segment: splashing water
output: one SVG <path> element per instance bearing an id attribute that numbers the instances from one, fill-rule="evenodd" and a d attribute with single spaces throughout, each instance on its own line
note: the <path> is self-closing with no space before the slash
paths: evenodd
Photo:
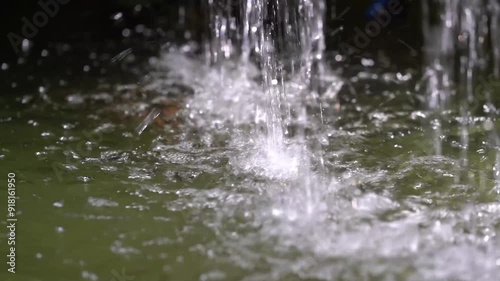
<path id="1" fill-rule="evenodd" d="M 190 41 L 180 46 L 167 43 L 160 58 L 134 52 L 116 63 L 123 63 L 122 72 L 109 71 L 107 75 L 77 75 L 56 88 L 61 73 L 37 71 L 32 78 L 42 84 L 20 83 L 19 74 L 31 72 L 31 65 L 3 67 L 19 90 L 0 96 L 2 132 L 0 162 L 18 175 L 23 225 L 30 225 L 30 232 L 18 231 L 23 244 L 15 255 L 24 263 L 21 280 L 66 280 L 70 277 L 83 280 L 109 280 L 124 276 L 136 280 L 226 280 L 443 281 L 497 281 L 500 274 L 500 161 L 497 110 L 498 39 L 498 4 L 494 1 L 428 1 L 426 41 L 427 90 L 413 92 L 414 71 L 393 73 L 377 68 L 373 60 L 330 68 L 340 63 L 337 52 L 325 48 L 324 23 L 337 10 L 327 5 L 337 2 L 339 12 L 352 14 L 359 3 L 310 0 L 189 0 L 179 11 L 179 23 L 174 32 Z M 85 65 L 100 65 L 114 56 L 84 51 Z M 188 32 L 191 22 L 206 29 L 202 36 Z M 69 52 L 60 59 L 66 64 L 80 53 Z M 468 101 L 472 82 L 475 97 L 481 93 L 479 100 Z M 207 24 L 199 24 L 198 11 Z M 136 76 L 147 73 L 139 84 Z M 427 130 L 433 130 L 434 138 L 428 138 Z M 341 4 L 352 5 L 352 9 L 344 10 Z M 42 81 L 52 73 L 54 80 Z M 135 56 L 135 63 L 124 63 Z"/>
<path id="2" fill-rule="evenodd" d="M 205 62 L 174 51 L 165 54 L 161 62 L 170 75 L 195 88 L 195 95 L 187 104 L 189 121 L 199 130 L 216 131 L 229 139 L 228 146 L 233 152 L 229 158 L 230 172 L 233 176 L 247 178 L 241 185 L 258 195 L 249 202 L 241 200 L 235 204 L 243 204 L 245 218 L 251 220 L 251 232 L 220 243 L 229 252 L 230 260 L 243 268 L 258 268 L 261 257 L 271 269 L 269 274 L 254 274 L 244 280 L 285 280 L 291 273 L 303 278 L 327 280 L 490 280 L 499 272 L 498 239 L 491 234 L 498 207 L 495 203 L 468 205 L 451 214 L 435 197 L 396 199 L 398 191 L 408 185 L 404 180 L 415 173 L 423 180 L 415 183 L 415 190 L 422 187 L 430 176 L 450 187 L 439 196 L 456 196 L 472 182 L 462 183 L 463 170 L 456 172 L 454 165 L 469 166 L 469 147 L 474 142 L 468 138 L 472 117 L 467 108 L 461 107 L 461 117 L 450 116 L 451 122 L 460 126 L 459 143 L 463 149 L 459 161 L 445 156 L 446 145 L 442 138 L 449 124 L 432 114 L 415 113 L 433 118 L 436 150 L 441 157 L 418 157 L 397 165 L 411 165 L 395 176 L 397 180 L 384 180 L 391 169 L 383 165 L 377 167 L 381 170 L 370 173 L 363 169 L 353 169 L 338 176 L 332 175 L 335 168 L 326 169 L 321 142 L 331 142 L 339 133 L 326 130 L 316 116 L 321 114 L 322 82 L 328 71 L 323 62 L 325 49 L 323 30 L 325 2 L 320 0 L 274 1 L 252 0 L 241 1 L 239 6 L 228 0 L 210 0 L 207 4 L 209 32 L 203 47 Z M 471 1 L 438 1 L 443 23 L 431 27 L 430 23 L 423 25 L 427 37 L 427 90 L 429 107 L 436 112 L 447 108 L 455 95 L 460 102 L 468 101 L 473 77 L 485 69 L 487 60 L 486 44 L 480 39 L 485 22 L 478 15 L 487 8 Z M 274 252 L 268 256 L 253 248 L 263 246 L 298 255 L 297 259 L 281 257 Z M 232 216 L 224 211 L 235 207 L 225 201 L 217 203 L 218 216 Z M 363 185 L 383 185 L 384 191 L 361 191 L 357 188 L 360 179 Z M 424 6 L 425 21 L 430 22 L 432 8 Z M 423 168 L 423 174 L 414 169 L 428 166 L 439 167 L 437 172 Z M 214 232 L 226 239 L 224 231 L 214 226 Z M 373 116 L 382 120 L 390 118 L 376 111 Z M 458 97 L 457 91 L 463 88 L 467 94 Z M 489 21 L 491 37 L 495 26 Z"/>
<path id="3" fill-rule="evenodd" d="M 222 87 L 227 87 L 240 93 L 232 93 L 233 104 L 228 108 L 234 112 L 225 116 L 235 116 L 242 112 L 254 112 L 253 119 L 255 126 L 251 133 L 237 135 L 233 138 L 235 143 L 252 143 L 254 147 L 246 156 L 246 160 L 239 161 L 246 170 L 261 170 L 267 177 L 294 180 L 311 178 L 312 169 L 309 158 L 310 154 L 304 131 L 308 123 L 308 116 L 305 103 L 310 96 L 318 97 L 320 89 L 319 77 L 324 73 L 323 54 L 325 47 L 323 32 L 323 19 L 325 12 L 325 3 L 321 1 L 300 0 L 291 2 L 282 0 L 269 1 L 257 0 L 247 0 L 242 3 L 239 10 L 233 8 L 233 1 L 208 1 L 211 39 L 205 45 L 205 52 L 211 65 L 217 65 Z M 303 182 L 298 184 L 297 190 L 305 193 L 308 211 L 319 203 L 313 197 L 314 187 Z M 223 93 L 218 97 L 207 97 L 212 102 L 216 99 L 227 99 Z M 240 13 L 242 24 L 238 27 L 235 13 Z M 239 73 L 236 81 L 229 71 L 235 71 Z M 214 112 L 214 108 L 205 108 L 205 112 Z M 232 69 L 228 69 L 227 65 L 232 63 Z M 252 66 L 253 62 L 257 65 L 257 70 Z M 292 137 L 292 130 L 296 131 Z"/>

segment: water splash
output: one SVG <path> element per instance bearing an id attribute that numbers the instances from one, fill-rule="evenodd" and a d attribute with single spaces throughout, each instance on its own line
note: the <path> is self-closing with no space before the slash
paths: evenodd
<path id="1" fill-rule="evenodd" d="M 221 86 L 242 93 L 233 95 L 232 107 L 235 112 L 228 116 L 236 116 L 244 104 L 245 110 L 255 113 L 251 133 L 234 134 L 234 142 L 236 146 L 243 143 L 252 144 L 252 148 L 246 147 L 250 152 L 241 154 L 237 162 L 246 170 L 256 171 L 269 178 L 277 178 L 296 181 L 292 186 L 298 186 L 289 195 L 297 196 L 304 193 L 308 206 L 317 205 L 314 185 L 308 182 L 313 177 L 310 146 L 307 141 L 305 131 L 310 115 L 306 107 L 312 105 L 317 107 L 320 103 L 318 98 L 322 89 L 321 78 L 325 71 L 323 60 L 325 48 L 323 29 L 326 8 L 324 0 L 299 0 L 295 1 L 275 0 L 271 1 L 255 0 L 240 1 L 239 9 L 234 7 L 235 2 L 228 0 L 210 1 L 208 2 L 210 38 L 205 45 L 205 52 L 209 64 L 218 66 Z M 227 99 L 222 95 L 210 96 L 211 104 L 217 104 L 216 99 Z M 238 71 L 240 76 L 236 78 L 227 71 Z M 237 63 L 231 70 L 226 67 L 233 62 Z M 257 71 L 250 66 L 254 64 L 258 67 Z"/>
<path id="2" fill-rule="evenodd" d="M 496 242 L 485 243 L 476 220 L 483 215 L 476 214 L 482 205 L 459 207 L 462 211 L 450 215 L 446 207 L 442 211 L 439 192 L 420 193 L 414 198 L 396 200 L 398 189 L 413 188 L 406 181 L 411 178 L 410 174 L 417 173 L 419 178 L 415 190 L 427 184 L 421 177 L 437 177 L 445 183 L 444 193 L 462 197 L 462 176 L 466 181 L 469 174 L 457 173 L 458 182 L 448 183 L 460 161 L 444 157 L 410 160 L 407 169 L 393 177 L 389 168 L 382 164 L 376 172 L 352 169 L 336 179 L 324 172 L 324 158 L 313 137 L 322 138 L 321 122 L 317 122 L 317 108 L 321 108 L 322 81 L 328 69 L 323 64 L 324 53 L 323 18 L 325 7 L 323 1 L 245 0 L 236 9 L 232 0 L 208 1 L 210 35 L 204 46 L 205 64 L 196 59 L 170 51 L 162 60 L 170 76 L 195 89 L 195 97 L 187 102 L 187 118 L 196 128 L 223 134 L 229 139 L 225 145 L 231 151 L 228 164 L 231 176 L 245 179 L 243 183 L 231 181 L 231 188 L 249 189 L 255 196 L 245 201 L 244 216 L 255 228 L 235 240 L 223 241 L 223 248 L 232 252 L 231 262 L 250 268 L 260 266 L 253 260 L 263 258 L 272 267 L 270 275 L 260 278 L 250 275 L 247 280 L 281 280 L 291 272 L 305 278 L 360 280 L 376 279 L 385 280 L 419 280 L 426 279 L 445 280 L 466 275 L 463 280 L 473 280 L 476 269 L 486 276 L 496 274 Z M 459 90 L 460 75 L 467 78 L 467 69 L 482 69 L 479 63 L 455 61 L 455 56 L 464 51 L 444 39 L 428 55 L 429 104 L 436 114 L 439 109 L 445 109 Z M 450 114 L 446 120 L 434 115 L 435 141 L 439 154 L 445 154 L 448 146 L 441 137 L 448 129 L 450 120 L 460 128 L 457 139 L 461 150 L 462 166 L 469 166 L 470 128 L 475 120 L 467 110 L 460 117 Z M 272 253 L 251 253 L 253 259 L 245 255 L 253 245 L 275 239 L 279 241 Z M 212 210 L 220 221 L 225 216 L 233 218 L 226 201 L 218 197 Z M 273 258 L 275 248 L 286 248 L 286 254 L 293 255 L 293 249 L 300 252 L 296 264 L 287 256 L 281 265 Z M 454 40 L 454 29 L 445 25 L 434 29 Z M 377 185 L 376 189 L 385 189 L 379 193 L 357 188 L 359 179 L 366 181 L 359 185 Z M 444 14 L 454 23 L 455 3 L 442 1 L 450 12 Z M 450 259 L 464 268 L 462 273 L 448 265 L 439 263 L 443 259 Z M 488 259 L 486 264 L 471 264 L 470 256 L 462 254 L 469 251 L 474 257 Z M 355 264 L 344 272 L 333 260 L 340 260 Z M 372 116 L 380 116 L 380 125 L 393 115 L 374 112 Z M 415 172 L 417 164 L 423 166 L 423 173 Z M 214 145 L 213 137 L 207 137 L 207 145 Z M 205 204 L 204 192 L 196 199 Z M 216 233 L 225 235 L 225 231 L 214 227 Z M 426 166 L 438 167 L 436 174 Z M 452 163 L 450 168 L 442 168 L 445 162 Z M 368 142 L 367 148 L 372 149 L 373 143 Z M 483 251 L 483 244 L 491 248 Z M 480 48 L 471 43 L 470 48 Z M 491 214 L 492 222 L 497 215 Z"/>

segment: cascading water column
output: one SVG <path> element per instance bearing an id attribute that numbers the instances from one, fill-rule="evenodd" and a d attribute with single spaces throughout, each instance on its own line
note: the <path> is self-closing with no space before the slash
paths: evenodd
<path id="1" fill-rule="evenodd" d="M 325 50 L 325 41 L 323 33 L 326 5 L 324 0 L 206 0 L 209 31 L 205 43 L 205 48 L 210 76 L 220 83 L 216 87 L 224 90 L 213 95 L 204 95 L 208 100 L 208 106 L 202 105 L 203 110 L 212 112 L 221 107 L 231 107 L 220 111 L 230 113 L 229 119 L 240 115 L 243 108 L 255 107 L 249 115 L 254 115 L 253 124 L 246 123 L 241 127 L 230 125 L 233 130 L 231 134 L 232 142 L 242 152 L 231 162 L 237 168 L 270 180 L 269 193 L 277 208 L 298 214 L 314 214 L 322 204 L 322 200 L 327 176 L 324 169 L 321 146 L 317 140 L 311 140 L 307 138 L 306 132 L 316 133 L 319 127 L 309 108 L 314 108 L 316 114 L 322 87 L 321 81 L 325 68 L 323 61 L 323 54 Z"/>
<path id="2" fill-rule="evenodd" d="M 428 1 L 422 1 L 423 24 L 422 28 L 425 41 L 424 53 L 425 51 L 425 67 L 424 71 L 427 85 L 426 94 L 429 108 L 434 111 L 436 115 L 448 106 L 450 97 L 454 94 L 452 87 L 452 83 L 454 75 L 455 46 L 454 42 L 455 32 L 455 27 L 458 21 L 456 12 L 459 1 L 451 0 L 437 0 L 432 2 L 433 6 L 430 6 Z M 442 151 L 441 137 L 442 133 L 442 126 L 440 118 L 434 118 L 432 121 L 434 146 L 436 155 L 441 155 Z M 431 10 L 437 9 L 439 12 L 436 20 L 434 14 L 431 14 Z M 437 20 L 437 24 L 432 24 Z"/>
<path id="3" fill-rule="evenodd" d="M 243 0 L 242 5 L 242 51 L 241 60 L 244 65 L 256 60 L 260 67 L 261 82 L 265 104 L 256 103 L 256 132 L 258 161 L 262 166 L 263 160 L 267 176 L 294 181 L 293 187 L 287 198 L 282 198 L 286 205 L 304 205 L 303 197 L 307 199 L 304 208 L 310 212 L 318 203 L 319 197 L 315 184 L 311 181 L 314 176 L 311 160 L 314 153 L 321 154 L 321 150 L 311 151 L 306 140 L 305 129 L 309 124 L 309 115 L 306 109 L 308 101 L 318 99 L 320 92 L 320 77 L 324 71 L 323 54 L 325 47 L 323 31 L 323 18 L 326 10 L 324 0 L 298 0 L 294 1 L 278 0 L 267 1 L 259 0 Z"/>
<path id="4" fill-rule="evenodd" d="M 307 111 L 307 107 L 312 100 L 313 106 L 318 106 L 321 112 L 321 79 L 325 72 L 324 57 L 325 46 L 324 31 L 324 17 L 326 12 L 325 1 L 301 0 L 299 4 L 300 19 L 299 30 L 301 46 L 301 59 L 302 65 L 299 82 L 303 87 L 299 93 L 304 96 L 297 110 L 299 128 L 297 138 L 302 145 L 297 152 L 301 157 L 304 168 L 300 170 L 299 178 L 302 179 L 303 188 L 307 202 L 306 211 L 310 214 L 322 209 L 321 198 L 321 193 L 326 181 L 320 173 L 325 173 L 322 149 L 319 143 L 308 144 L 305 131 L 304 129 L 310 126 L 313 122 L 311 114 Z M 319 173 L 313 172 L 313 166 L 311 161 L 313 157 L 317 160 Z"/>

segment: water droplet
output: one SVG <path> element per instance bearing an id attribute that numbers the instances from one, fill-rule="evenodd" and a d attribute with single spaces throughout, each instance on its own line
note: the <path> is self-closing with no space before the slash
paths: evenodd
<path id="1" fill-rule="evenodd" d="M 78 180 L 83 182 L 86 183 L 90 182 L 93 178 L 85 176 L 78 176 L 77 178 Z"/>
<path id="2" fill-rule="evenodd" d="M 84 279 L 88 279 L 93 281 L 97 281 L 98 279 L 97 275 L 91 272 L 86 271 L 82 271 L 82 278 Z M 114 279 L 113 277 L 112 280 Z"/>
<path id="3" fill-rule="evenodd" d="M 492 120 L 488 119 L 486 120 L 485 121 L 483 125 L 483 127 L 486 131 L 490 131 L 493 130 L 494 126 L 494 122 L 493 124 Z"/>
<path id="4" fill-rule="evenodd" d="M 145 30 L 145 26 L 141 24 L 140 24 L 136 26 L 135 27 L 135 32 L 140 33 L 141 33 Z"/>
<path id="5" fill-rule="evenodd" d="M 28 123 L 30 125 L 34 126 L 35 127 L 39 125 L 39 123 L 33 120 L 29 120 Z"/>
<path id="6" fill-rule="evenodd" d="M 55 207 L 60 208 L 64 206 L 64 204 L 61 200 L 61 202 L 54 202 L 53 205 Z"/>
<path id="7" fill-rule="evenodd" d="M 125 29 L 123 29 L 122 32 L 122 36 L 125 37 L 129 37 L 131 34 L 131 30 L 127 28 Z"/>
<path id="8" fill-rule="evenodd" d="M 26 104 L 30 102 L 33 98 L 33 96 L 31 95 L 25 95 L 24 97 L 23 95 L 21 102 L 22 104 Z"/>
<path id="9" fill-rule="evenodd" d="M 65 123 L 63 124 L 62 125 L 63 129 L 68 130 L 68 129 L 72 129 L 76 126 L 73 124 L 69 123 Z"/>
<path id="10" fill-rule="evenodd" d="M 31 46 L 31 44 L 30 40 L 26 39 L 25 38 L 22 42 L 22 51 L 24 52 L 28 52 Z"/>
<path id="11" fill-rule="evenodd" d="M 121 19 L 123 16 L 122 12 L 119 12 L 117 13 L 112 16 L 113 20 L 117 21 Z"/>
<path id="12" fill-rule="evenodd" d="M 376 63 L 371 59 L 362 58 L 361 62 L 363 66 L 372 66 Z"/>

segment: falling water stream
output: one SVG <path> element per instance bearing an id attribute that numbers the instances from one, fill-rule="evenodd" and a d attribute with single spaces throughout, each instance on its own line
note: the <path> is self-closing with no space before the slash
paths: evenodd
<path id="1" fill-rule="evenodd" d="M 460 124 L 460 145 L 462 150 L 461 164 L 464 168 L 468 168 L 468 154 L 470 133 L 480 117 L 487 118 L 479 122 L 484 122 L 484 127 L 491 132 L 486 142 L 488 146 L 498 148 L 498 131 L 492 125 L 498 112 L 496 99 L 493 94 L 495 82 L 499 78 L 500 46 L 498 26 L 500 22 L 499 15 L 500 7 L 498 1 L 478 1 L 474 0 L 444 1 L 423 1 L 423 32 L 426 39 L 425 52 L 427 61 L 426 68 L 427 99 L 429 107 L 436 110 L 436 118 L 432 120 L 435 143 L 435 151 L 438 155 L 442 153 L 441 142 L 443 137 L 442 124 L 447 117 L 442 118 L 446 110 L 457 110 L 459 115 L 455 116 Z M 498 156 L 498 149 L 493 149 L 491 153 Z M 495 165 L 493 174 L 497 177 L 497 169 Z"/>
<path id="2" fill-rule="evenodd" d="M 260 169 L 266 176 L 285 179 L 289 181 L 287 189 L 293 190 L 276 199 L 287 202 L 289 208 L 311 213 L 313 208 L 321 204 L 317 191 L 311 181 L 313 174 L 309 148 L 304 131 L 309 119 L 305 102 L 309 95 L 318 106 L 319 86 L 318 78 L 323 74 L 323 54 L 325 47 L 323 32 L 323 19 L 326 7 L 324 1 L 274 1 L 248 0 L 242 4 L 239 11 L 242 16 L 241 27 L 236 24 L 233 1 L 209 1 L 211 37 L 206 45 L 206 55 L 210 64 L 210 69 L 219 68 L 220 87 L 224 88 L 228 83 L 233 86 L 232 91 L 239 91 L 245 88 L 240 83 L 260 88 L 259 93 L 251 92 L 244 92 L 239 95 L 250 95 L 244 98 L 235 93 L 231 93 L 234 104 L 230 105 L 229 110 L 238 111 L 247 111 L 252 115 L 255 126 L 251 131 L 240 135 L 233 132 L 235 142 L 250 142 L 255 147 L 246 147 L 250 151 L 246 159 L 237 161 L 237 165 L 241 165 L 251 170 Z M 224 63 L 230 60 L 236 63 L 235 67 L 239 73 L 238 81 L 226 81 L 233 78 L 227 74 Z M 213 107 L 203 111 L 213 113 Z M 242 108 L 243 104 L 252 106 Z M 220 99 L 227 99 L 224 95 Z"/>

